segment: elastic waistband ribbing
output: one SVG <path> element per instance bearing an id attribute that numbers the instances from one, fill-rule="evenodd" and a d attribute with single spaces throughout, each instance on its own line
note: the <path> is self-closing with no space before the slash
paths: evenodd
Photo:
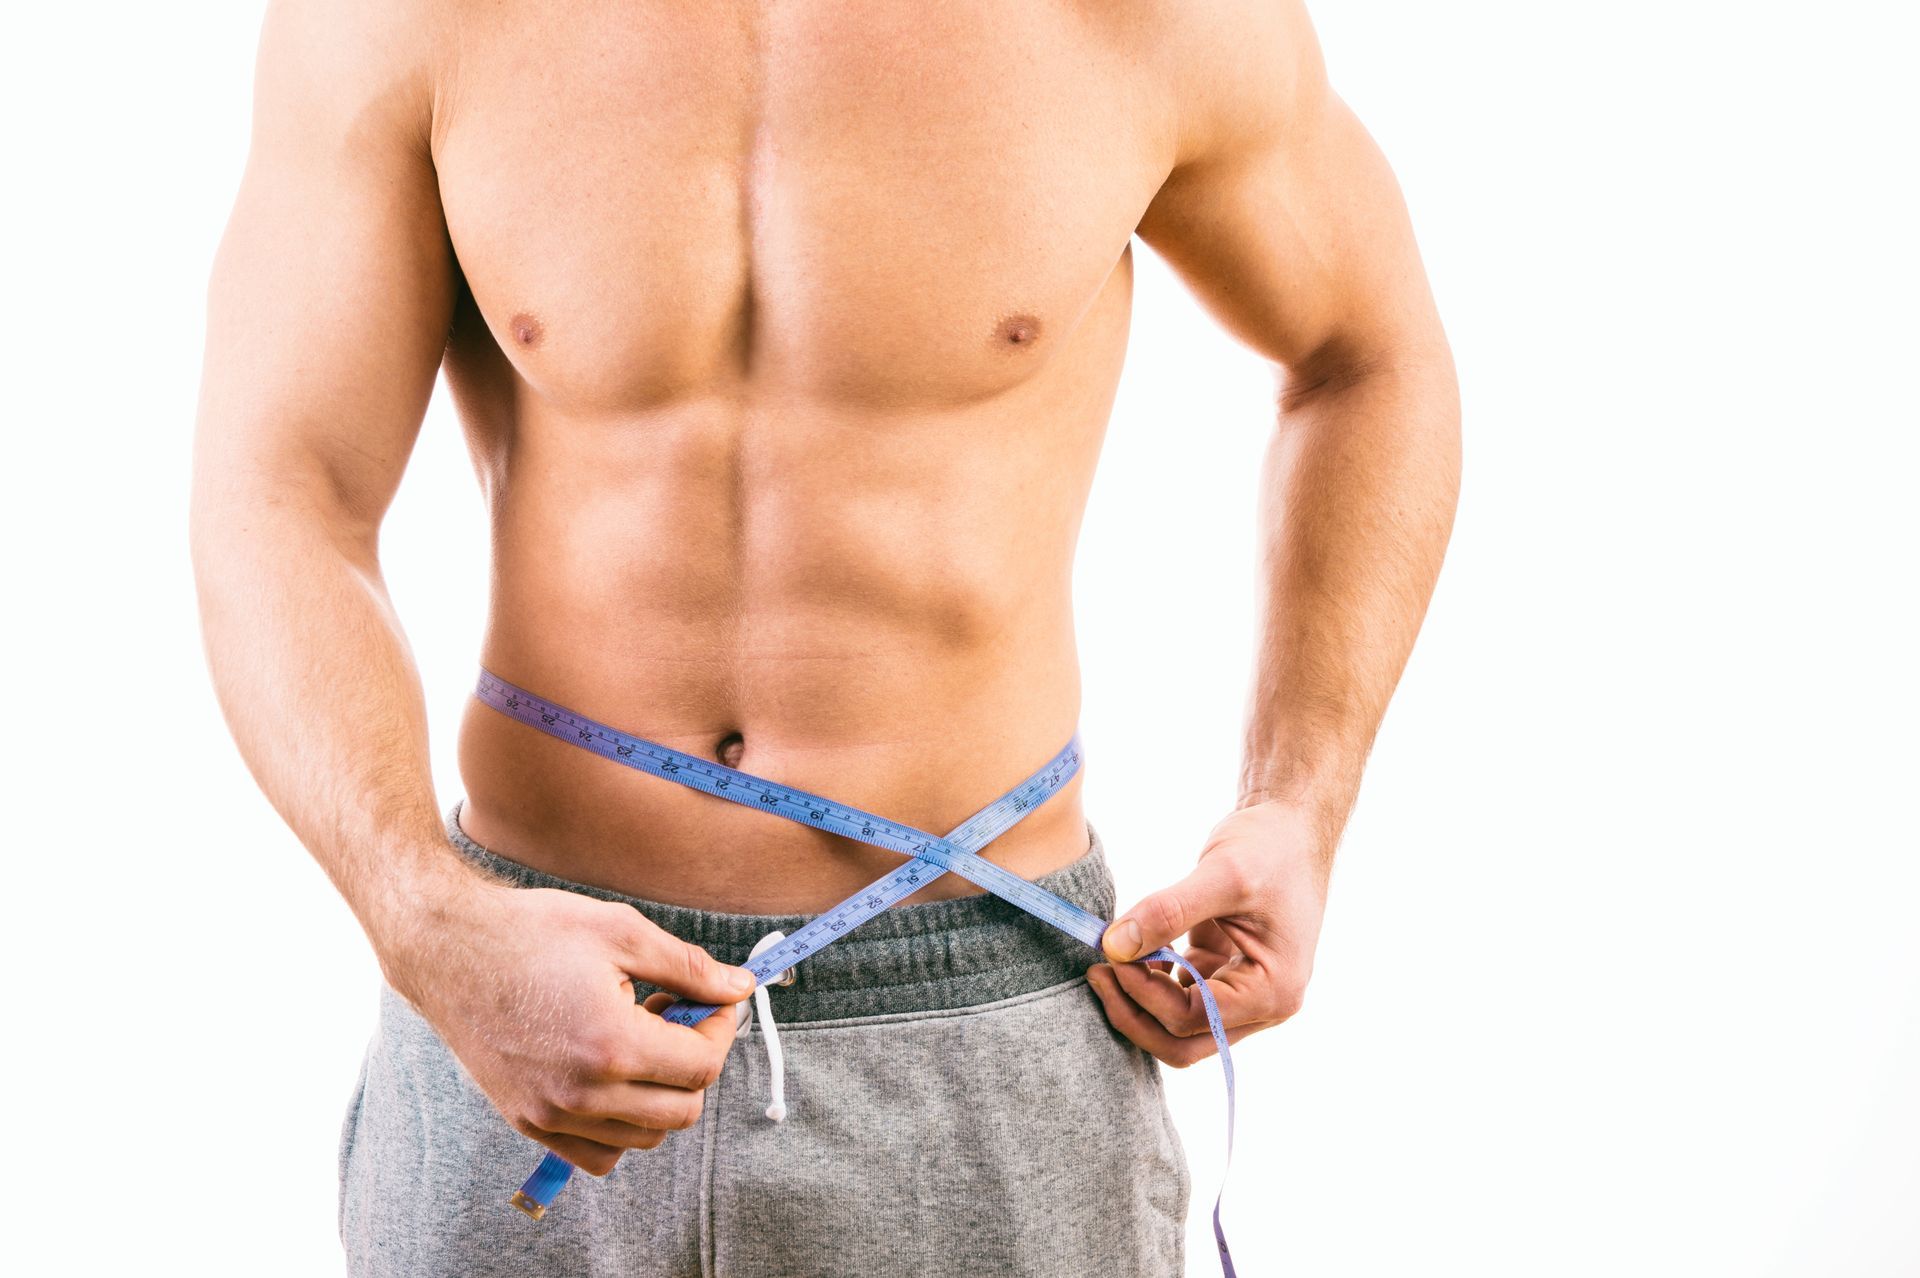
<path id="1" fill-rule="evenodd" d="M 892 907 L 798 965 L 794 985 L 769 987 L 778 1021 L 802 1022 L 964 1008 L 1036 991 L 1073 979 L 1102 958 L 1097 951 L 998 898 L 985 893 L 929 903 Z M 752 946 L 770 931 L 794 932 L 812 916 L 727 914 L 655 902 L 553 876 L 503 857 L 472 840 L 459 825 L 460 803 L 447 815 L 446 832 L 452 846 L 480 869 L 515 886 L 559 889 L 632 906 L 666 932 L 704 948 L 725 964 L 744 964 Z M 1115 902 L 1114 884 L 1099 835 L 1088 821 L 1088 850 L 1073 862 L 1036 880 L 1037 885 L 1103 918 L 1111 918 Z M 655 988 L 636 983 L 638 998 Z"/>

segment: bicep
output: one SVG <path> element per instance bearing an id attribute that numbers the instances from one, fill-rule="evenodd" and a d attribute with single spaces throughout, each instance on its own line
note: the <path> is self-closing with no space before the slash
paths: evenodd
<path id="1" fill-rule="evenodd" d="M 216 259 L 208 294 L 207 341 L 196 449 L 196 506 L 230 493 L 313 504 L 370 536 L 396 487 L 425 411 L 452 317 L 453 268 L 428 146 L 430 98 L 409 67 L 395 64 L 378 31 L 336 21 L 340 8 L 295 1 L 274 6 L 263 33 L 257 76 L 253 141 L 239 193 Z"/>
<path id="2" fill-rule="evenodd" d="M 1139 225 L 1140 236 L 1173 267 L 1209 310 L 1237 337 L 1287 370 L 1290 381 L 1316 376 L 1316 370 L 1349 367 L 1443 349 L 1444 343 L 1397 180 L 1365 128 L 1328 85 L 1304 14 L 1274 34 L 1267 49 L 1241 55 L 1243 77 L 1221 76 L 1203 103 L 1209 125 L 1194 155 L 1175 166 Z"/>

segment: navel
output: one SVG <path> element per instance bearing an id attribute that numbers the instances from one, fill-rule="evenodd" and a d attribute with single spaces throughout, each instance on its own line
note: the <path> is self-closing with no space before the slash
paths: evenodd
<path id="1" fill-rule="evenodd" d="M 536 316 L 523 312 L 514 315 L 509 323 L 509 329 L 516 344 L 525 348 L 532 348 L 538 345 L 543 335 L 543 328 Z"/>
<path id="2" fill-rule="evenodd" d="M 739 732 L 731 732 L 720 738 L 715 747 L 715 758 L 726 767 L 737 767 L 744 753 L 744 738 Z"/>
<path id="3" fill-rule="evenodd" d="M 1040 334 L 1040 321 L 1033 315 L 1021 313 L 1007 316 L 997 326 L 994 335 L 994 344 L 1004 348 L 1015 348 L 1034 345 Z"/>

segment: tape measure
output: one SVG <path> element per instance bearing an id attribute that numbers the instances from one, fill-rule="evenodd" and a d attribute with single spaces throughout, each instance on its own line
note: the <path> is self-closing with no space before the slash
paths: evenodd
<path id="1" fill-rule="evenodd" d="M 475 695 L 481 702 L 536 729 L 634 769 L 737 803 L 903 855 L 906 863 L 815 918 L 744 965 L 762 985 L 950 871 L 1099 951 L 1106 921 L 978 855 L 981 850 L 1066 785 L 1078 771 L 1083 757 L 1077 733 L 1046 765 L 943 837 L 619 731 L 532 694 L 482 669 Z M 1187 970 L 1199 990 L 1222 1065 L 1228 1100 L 1227 1155 L 1231 1157 L 1234 1116 L 1234 1074 L 1223 1021 L 1208 982 L 1183 956 L 1167 946 L 1136 961 L 1169 961 Z M 571 1176 L 573 1165 L 550 1151 L 511 1202 L 538 1220 Z M 663 1018 L 683 1026 L 697 1025 L 718 1008 L 681 1000 L 662 1010 Z M 1225 1278 L 1236 1278 L 1215 1198 L 1214 1232 Z"/>

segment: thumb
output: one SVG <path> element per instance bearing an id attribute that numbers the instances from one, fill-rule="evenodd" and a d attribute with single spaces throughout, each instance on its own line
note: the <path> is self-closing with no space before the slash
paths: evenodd
<path id="1" fill-rule="evenodd" d="M 1166 946 L 1198 924 L 1233 911 L 1237 900 L 1220 862 L 1210 866 L 1205 860 L 1182 881 L 1144 898 L 1109 925 L 1102 936 L 1102 949 L 1112 961 L 1133 961 Z"/>
<path id="2" fill-rule="evenodd" d="M 722 964 L 704 950 L 667 933 L 635 911 L 636 929 L 629 935 L 621 966 L 628 975 L 689 1000 L 722 1005 L 735 1003 L 751 994 L 757 982 L 753 974 L 744 968 Z"/>

